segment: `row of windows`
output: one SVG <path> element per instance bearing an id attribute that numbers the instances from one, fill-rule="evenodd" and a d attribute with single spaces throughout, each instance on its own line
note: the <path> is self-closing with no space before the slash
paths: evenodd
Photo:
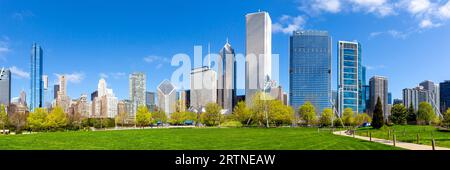
<path id="1" fill-rule="evenodd" d="M 308 48 L 301 47 L 297 48 L 293 48 L 293 51 L 296 52 L 312 53 L 317 53 L 328 52 L 328 49 L 326 48 Z"/>

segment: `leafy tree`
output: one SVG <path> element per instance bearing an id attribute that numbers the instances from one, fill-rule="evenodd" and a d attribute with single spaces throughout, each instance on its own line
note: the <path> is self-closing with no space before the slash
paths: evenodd
<path id="1" fill-rule="evenodd" d="M 391 110 L 391 116 L 388 118 L 390 119 L 392 123 L 396 124 L 403 125 L 407 123 L 408 112 L 406 108 L 403 104 L 397 104 L 393 106 Z"/>
<path id="2" fill-rule="evenodd" d="M 287 125 L 291 125 L 294 119 L 294 114 L 295 116 L 294 110 L 290 107 L 285 105 L 279 100 L 274 100 L 270 101 L 269 113 L 272 121 L 270 122 L 276 126 Z"/>
<path id="3" fill-rule="evenodd" d="M 369 123 L 373 121 L 372 120 L 370 116 L 368 114 L 364 113 L 362 114 L 357 114 L 354 119 L 354 124 L 357 126 L 359 126 L 365 123 Z"/>
<path id="4" fill-rule="evenodd" d="M 309 101 L 307 102 L 306 102 L 299 108 L 299 112 L 300 118 L 304 121 L 307 126 L 311 125 L 315 124 L 314 123 L 317 119 L 315 108 Z"/>
<path id="5" fill-rule="evenodd" d="M 46 125 L 48 129 L 53 130 L 58 130 L 66 127 L 68 123 L 68 119 L 66 114 L 65 114 L 63 109 L 60 107 L 55 107 L 47 117 Z"/>
<path id="6" fill-rule="evenodd" d="M 223 116 L 221 113 L 222 108 L 217 104 L 215 103 L 208 103 L 205 108 L 206 112 L 202 113 L 201 116 L 201 122 L 207 126 L 214 126 L 219 125 L 220 127 L 220 124 L 223 118 Z"/>
<path id="7" fill-rule="evenodd" d="M 327 126 L 331 126 L 332 124 L 332 122 L 334 118 L 333 110 L 329 108 L 325 108 L 327 109 L 324 109 L 321 116 L 320 117 L 319 121 L 320 125 L 325 127 Z"/>
<path id="8" fill-rule="evenodd" d="M 377 104 L 376 102 L 375 108 L 373 112 L 372 128 L 379 129 L 384 126 L 384 121 L 383 108 L 380 97 L 377 98 Z"/>
<path id="9" fill-rule="evenodd" d="M 252 119 L 252 114 L 251 110 L 247 107 L 245 102 L 244 101 L 240 101 L 235 107 L 233 112 L 234 118 L 235 119 L 240 122 L 244 125 L 247 125 L 251 123 Z"/>
<path id="10" fill-rule="evenodd" d="M 128 117 L 128 113 L 126 112 L 122 112 L 118 114 L 115 118 L 115 123 L 121 125 L 121 126 L 125 126 L 126 124 L 127 119 Z"/>
<path id="11" fill-rule="evenodd" d="M 27 121 L 27 117 L 28 113 L 24 112 L 15 112 L 17 113 L 13 113 L 9 119 L 9 122 L 14 126 L 16 134 L 18 134 L 22 132 L 22 128 L 26 125 Z"/>
<path id="12" fill-rule="evenodd" d="M 417 119 L 417 115 L 414 110 L 413 103 L 411 102 L 409 107 L 408 110 L 407 123 L 410 124 L 416 124 Z"/>
<path id="13" fill-rule="evenodd" d="M 417 118 L 418 122 L 421 122 L 425 124 L 431 124 L 431 121 L 435 119 L 435 113 L 431 105 L 432 104 L 430 104 L 426 102 L 423 102 L 419 104 L 419 110 L 418 108 Z"/>
<path id="14" fill-rule="evenodd" d="M 156 124 L 159 122 L 163 124 L 167 123 L 167 119 L 168 120 L 167 116 L 165 112 L 161 110 L 159 110 L 157 111 L 153 113 L 152 112 L 152 117 L 154 121 L 155 125 Z"/>
<path id="15" fill-rule="evenodd" d="M 270 114 L 271 101 L 273 100 L 273 97 L 268 94 L 264 92 L 259 92 L 254 95 L 251 109 L 252 113 L 252 120 L 253 120 L 261 126 L 269 127 L 269 121 L 270 123 L 273 115 Z"/>
<path id="16" fill-rule="evenodd" d="M 43 108 L 36 108 L 35 111 L 30 113 L 27 119 L 29 128 L 33 131 L 41 131 L 45 129 L 46 127 L 47 119 L 48 115 L 47 111 Z"/>
<path id="17" fill-rule="evenodd" d="M 152 121 L 152 116 L 150 112 L 148 110 L 146 106 L 140 105 L 137 110 L 136 117 L 136 125 L 143 128 L 146 126 L 148 126 Z"/>
<path id="18" fill-rule="evenodd" d="M 186 111 L 187 112 L 183 112 L 183 115 L 184 121 L 189 121 L 187 120 L 194 121 L 194 123 L 197 119 L 197 114 L 192 112 Z"/>
<path id="19" fill-rule="evenodd" d="M 345 108 L 342 116 L 342 120 L 344 124 L 344 125 L 349 126 L 350 126 L 354 125 L 355 121 L 354 123 L 355 114 L 353 110 L 351 109 L 353 108 Z"/>
<path id="20" fill-rule="evenodd" d="M 7 124 L 8 126 L 9 121 L 8 114 L 7 115 L 6 110 L 4 104 L 1 104 L 0 109 L 0 127 L 1 125 L 3 132 L 2 130 L 3 134 L 5 134 L 6 128 Z"/>
<path id="21" fill-rule="evenodd" d="M 442 125 L 448 128 L 450 128 L 450 109 L 449 109 L 444 113 L 442 122 L 440 123 L 444 124 Z"/>

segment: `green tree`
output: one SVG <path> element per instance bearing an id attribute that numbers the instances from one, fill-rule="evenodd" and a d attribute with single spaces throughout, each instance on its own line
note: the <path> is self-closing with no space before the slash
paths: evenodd
<path id="1" fill-rule="evenodd" d="M 332 124 L 332 122 L 334 118 L 333 110 L 331 108 L 328 108 L 324 109 L 320 117 L 319 121 L 320 125 L 324 127 L 331 126 Z"/>
<path id="2" fill-rule="evenodd" d="M 355 121 L 354 123 L 355 114 L 353 110 L 351 109 L 353 108 L 345 108 L 343 113 L 342 120 L 344 124 L 344 125 L 349 126 L 350 126 L 354 125 Z"/>
<path id="3" fill-rule="evenodd" d="M 150 125 L 150 124 L 152 121 L 152 116 L 150 112 L 148 110 L 146 106 L 140 105 L 137 110 L 136 115 L 136 125 L 143 128 L 146 126 Z"/>
<path id="4" fill-rule="evenodd" d="M 202 113 L 201 116 L 201 122 L 207 126 L 214 126 L 219 125 L 219 127 L 222 120 L 223 120 L 223 116 L 221 113 L 222 108 L 217 104 L 215 103 L 208 103 L 205 108 L 206 112 Z"/>
<path id="5" fill-rule="evenodd" d="M 368 114 L 364 113 L 360 114 L 357 114 L 354 119 L 354 123 L 356 126 L 360 126 L 365 123 L 370 123 L 372 120 Z"/>
<path id="6" fill-rule="evenodd" d="M 384 117 L 383 108 L 380 97 L 377 98 L 377 104 L 376 102 L 375 108 L 373 112 L 372 128 L 379 129 L 384 126 Z"/>
<path id="7" fill-rule="evenodd" d="M 235 120 L 240 122 L 244 125 L 247 125 L 251 123 L 252 119 L 252 114 L 251 110 L 247 107 L 245 102 L 244 101 L 240 101 L 235 107 L 233 112 L 234 118 Z"/>
<path id="8" fill-rule="evenodd" d="M 33 131 L 41 131 L 45 129 L 48 115 L 48 112 L 43 108 L 36 108 L 35 111 L 30 113 L 27 119 L 29 128 Z"/>
<path id="9" fill-rule="evenodd" d="M 291 125 L 294 119 L 295 114 L 293 109 L 290 107 L 285 105 L 279 100 L 273 100 L 269 102 L 270 104 L 270 108 L 269 112 L 271 119 L 271 123 L 275 125 L 276 126 L 287 125 Z"/>
<path id="10" fill-rule="evenodd" d="M 450 128 L 450 109 L 449 109 L 444 113 L 442 122 L 441 122 L 443 126 L 448 127 L 446 128 Z"/>
<path id="11" fill-rule="evenodd" d="M 268 94 L 264 92 L 259 92 L 254 95 L 254 96 L 252 100 L 252 105 L 251 109 L 252 113 L 252 120 L 253 120 L 261 126 L 269 127 L 269 122 L 271 122 L 271 115 L 269 110 L 270 110 L 271 103 L 270 103 L 273 99 L 273 97 Z"/>
<path id="12" fill-rule="evenodd" d="M 62 129 L 66 127 L 68 123 L 68 119 L 66 114 L 65 114 L 63 109 L 60 107 L 56 107 L 56 109 L 55 107 L 47 117 L 46 126 L 46 127 L 51 130 L 57 130 Z"/>
<path id="13" fill-rule="evenodd" d="M 2 132 L 3 134 L 7 133 L 5 132 L 6 130 L 6 126 L 7 126 L 9 122 L 8 113 L 7 115 L 6 110 L 4 104 L 1 104 L 0 109 L 0 126 L 1 126 L 3 131 Z"/>
<path id="14" fill-rule="evenodd" d="M 411 102 L 408 109 L 407 123 L 410 124 L 416 124 L 417 120 L 417 114 L 415 113 L 412 101 Z"/>
<path id="15" fill-rule="evenodd" d="M 16 134 L 17 134 L 21 133 L 24 126 L 26 126 L 28 113 L 26 112 L 14 112 L 16 113 L 12 113 L 11 117 L 9 118 L 9 122 L 14 126 Z"/>
<path id="16" fill-rule="evenodd" d="M 391 109 L 391 116 L 389 118 L 393 124 L 403 125 L 407 123 L 408 112 L 406 108 L 403 104 L 395 104 Z"/>
<path id="17" fill-rule="evenodd" d="M 153 113 L 152 112 L 152 117 L 155 124 L 157 124 L 159 122 L 162 124 L 168 123 L 167 122 L 168 119 L 167 116 L 165 112 L 161 110 L 159 110 L 157 111 Z"/>
<path id="18" fill-rule="evenodd" d="M 115 119 L 115 123 L 121 126 L 125 126 L 127 124 L 128 114 L 127 112 L 121 112 L 117 115 L 116 115 Z"/>
<path id="19" fill-rule="evenodd" d="M 315 108 L 309 101 L 306 101 L 299 109 L 299 114 L 300 118 L 304 121 L 307 126 L 313 125 L 314 123 L 317 119 Z"/>
<path id="20" fill-rule="evenodd" d="M 417 121 L 421 123 L 427 124 L 427 125 L 431 124 L 432 120 L 434 120 L 436 115 L 435 114 L 434 109 L 433 111 L 432 105 L 426 102 L 423 102 L 419 104 L 419 107 L 417 115 Z"/>

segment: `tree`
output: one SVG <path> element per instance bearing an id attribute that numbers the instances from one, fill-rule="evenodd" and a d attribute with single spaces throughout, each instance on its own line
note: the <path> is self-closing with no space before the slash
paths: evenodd
<path id="1" fill-rule="evenodd" d="M 351 109 L 353 108 L 345 108 L 343 113 L 342 120 L 344 124 L 344 125 L 349 126 L 355 125 L 353 124 L 355 123 L 354 120 L 355 114 L 353 110 Z"/>
<path id="2" fill-rule="evenodd" d="M 334 118 L 333 110 L 331 108 L 327 108 L 325 109 L 324 109 L 321 116 L 320 117 L 319 121 L 320 125 L 324 127 L 331 126 L 332 124 L 332 122 Z"/>
<path id="3" fill-rule="evenodd" d="M 354 119 L 354 124 L 357 126 L 359 126 L 365 123 L 369 123 L 373 121 L 372 120 L 368 114 L 364 113 L 362 114 L 357 114 Z"/>
<path id="4" fill-rule="evenodd" d="M 376 102 L 375 108 L 373 112 L 372 128 L 379 129 L 384 126 L 384 119 L 382 105 L 380 97 L 377 98 L 377 104 Z"/>
<path id="5" fill-rule="evenodd" d="M 403 104 L 397 104 L 393 106 L 391 110 L 391 116 L 388 118 L 390 119 L 392 123 L 396 124 L 403 125 L 407 123 L 408 112 L 406 108 Z"/>
<path id="6" fill-rule="evenodd" d="M 206 112 L 202 113 L 201 116 L 201 122 L 206 125 L 209 126 L 214 126 L 219 125 L 219 127 L 223 117 L 223 116 L 221 113 L 222 108 L 217 104 L 215 103 L 208 103 L 205 108 Z"/>
<path id="7" fill-rule="evenodd" d="M 27 117 L 28 113 L 26 112 L 16 112 L 12 114 L 9 120 L 10 123 L 14 126 L 16 134 L 18 134 L 22 132 L 22 128 L 26 125 L 27 121 Z"/>
<path id="8" fill-rule="evenodd" d="M 61 107 L 56 107 L 56 109 L 55 107 L 47 117 L 46 126 L 46 127 L 51 130 L 58 130 L 66 127 L 68 123 L 68 120 L 67 115 L 66 115 Z"/>
<path id="9" fill-rule="evenodd" d="M 126 125 L 126 121 L 128 117 L 128 113 L 126 112 L 122 112 L 118 114 L 115 118 L 115 122 L 116 124 L 120 124 L 122 126 Z"/>
<path id="10" fill-rule="evenodd" d="M 417 120 L 417 116 L 414 110 L 414 109 L 413 105 L 412 100 L 408 109 L 407 123 L 410 124 L 416 124 Z"/>
<path id="11" fill-rule="evenodd" d="M 269 123 L 271 119 L 271 116 L 269 111 L 270 109 L 271 104 L 270 103 L 273 99 L 273 97 L 268 94 L 264 92 L 257 92 L 254 96 L 252 100 L 252 109 L 251 107 L 252 113 L 252 120 L 253 120 L 261 126 L 269 127 Z"/>
<path id="12" fill-rule="evenodd" d="M 143 128 L 146 126 L 148 126 L 152 121 L 152 116 L 150 112 L 148 110 L 146 106 L 140 105 L 137 110 L 136 117 L 136 125 Z"/>
<path id="13" fill-rule="evenodd" d="M 252 115 L 251 110 L 247 107 L 245 102 L 244 101 L 240 101 L 235 107 L 233 112 L 234 118 L 235 120 L 240 122 L 244 125 L 247 125 L 251 123 L 252 119 Z"/>
<path id="14" fill-rule="evenodd" d="M 419 104 L 419 107 L 417 115 L 417 121 L 428 125 L 431 124 L 432 120 L 434 120 L 436 115 L 431 105 L 432 104 L 430 104 L 426 102 L 423 102 Z"/>
<path id="15" fill-rule="evenodd" d="M 271 122 L 269 122 L 275 125 L 275 126 L 288 125 L 292 125 L 292 121 L 294 120 L 294 115 L 295 117 L 294 110 L 290 107 L 285 105 L 279 100 L 273 100 L 269 102 L 270 106 L 269 109 L 269 114 L 271 118 Z"/>
<path id="16" fill-rule="evenodd" d="M 450 109 L 448 109 L 444 114 L 443 116 L 442 125 L 448 128 L 450 128 Z"/>
<path id="17" fill-rule="evenodd" d="M 158 122 L 162 124 L 168 123 L 167 122 L 168 119 L 166 113 L 164 111 L 160 110 L 157 111 L 153 113 L 152 114 L 152 118 L 155 124 L 159 123 Z"/>
<path id="18" fill-rule="evenodd" d="M 312 125 L 317 118 L 315 108 L 309 101 L 307 102 L 305 102 L 299 109 L 299 114 L 300 118 L 304 121 L 307 126 L 308 126 Z"/>
<path id="19" fill-rule="evenodd" d="M 48 115 L 48 112 L 43 108 L 36 108 L 35 111 L 30 113 L 27 119 L 29 128 L 33 131 L 41 131 L 45 129 Z"/>
<path id="20" fill-rule="evenodd" d="M 5 133 L 6 129 L 5 127 L 8 125 L 9 121 L 8 114 L 7 115 L 6 110 L 4 104 L 1 104 L 0 109 L 0 126 L 1 126 L 3 131 L 2 132 L 4 135 L 6 132 Z"/>

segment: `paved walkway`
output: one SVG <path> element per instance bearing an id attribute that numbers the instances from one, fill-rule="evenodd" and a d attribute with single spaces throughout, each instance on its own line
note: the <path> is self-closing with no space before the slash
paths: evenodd
<path id="1" fill-rule="evenodd" d="M 432 150 L 432 146 L 415 144 L 413 143 L 409 143 L 397 141 L 396 143 L 396 147 L 398 147 L 410 150 Z M 393 141 L 392 141 L 384 139 L 373 138 L 372 136 L 372 142 L 382 143 L 383 144 L 393 146 Z M 353 135 L 349 135 L 344 132 L 346 131 L 338 131 L 333 133 L 336 135 L 346 136 L 349 137 L 353 137 Z M 355 138 L 363 140 L 370 141 L 370 137 L 366 137 L 355 135 Z M 450 150 L 450 148 L 438 147 L 436 145 L 435 150 Z"/>

